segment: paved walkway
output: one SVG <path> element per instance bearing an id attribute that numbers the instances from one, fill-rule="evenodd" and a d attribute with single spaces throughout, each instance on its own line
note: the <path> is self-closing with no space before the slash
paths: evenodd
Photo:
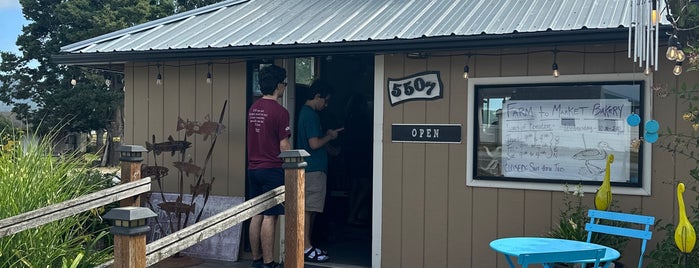
<path id="1" fill-rule="evenodd" d="M 235 262 L 231 262 L 215 260 L 206 260 L 185 256 L 181 257 L 175 258 L 169 258 L 151 267 L 154 268 L 251 268 L 251 261 L 247 260 L 240 260 Z M 306 263 L 304 268 L 367 268 L 364 266 L 358 266 L 341 264 L 329 262 L 327 263 Z"/>

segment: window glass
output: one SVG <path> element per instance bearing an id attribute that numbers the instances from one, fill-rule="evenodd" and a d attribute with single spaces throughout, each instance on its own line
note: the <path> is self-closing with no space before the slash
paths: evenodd
<path id="1" fill-rule="evenodd" d="M 638 146 L 639 133 L 643 133 L 642 124 L 631 126 L 626 119 L 631 115 L 637 115 L 643 119 L 643 81 L 537 84 L 475 85 L 474 138 L 473 179 L 478 180 L 597 184 L 605 177 L 607 157 L 612 154 L 614 158 L 609 171 L 612 184 L 633 187 L 641 187 L 642 146 Z"/>
<path id="2" fill-rule="evenodd" d="M 314 78 L 315 72 L 314 57 L 307 57 L 305 58 L 296 58 L 295 63 L 295 80 L 297 84 L 302 84 L 310 86 Z"/>

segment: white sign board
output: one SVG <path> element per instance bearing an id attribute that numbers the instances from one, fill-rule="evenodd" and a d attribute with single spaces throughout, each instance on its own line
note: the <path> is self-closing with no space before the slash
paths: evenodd
<path id="1" fill-rule="evenodd" d="M 623 99 L 588 99 L 584 100 L 511 100 L 503 103 L 502 126 L 502 167 L 504 176 L 518 178 L 577 180 L 602 180 L 605 173 L 607 155 L 614 154 L 614 161 L 611 166 L 610 177 L 611 181 L 628 182 L 630 170 L 630 144 L 634 134 L 625 120 L 631 111 L 631 103 Z"/>
<path id="2" fill-rule="evenodd" d="M 198 243 L 181 252 L 186 255 L 200 258 L 227 261 L 237 261 L 240 243 L 241 229 L 241 223 Z M 148 221 L 151 229 L 147 237 L 151 242 L 174 232 L 170 228 L 170 219 L 177 232 L 178 223 L 175 214 L 168 215 L 168 213 L 159 209 L 158 204 L 162 202 L 160 193 L 153 192 L 150 197 L 150 202 L 153 206 L 152 210 L 158 215 L 158 220 L 160 227 L 153 218 Z M 211 195 L 208 199 L 202 214 L 201 220 L 205 219 L 225 210 L 243 203 L 244 197 L 215 196 Z M 194 222 L 204 202 L 202 195 L 198 195 L 195 201 L 195 214 L 190 214 L 188 221 L 187 226 L 191 226 Z M 165 193 L 165 198 L 169 201 L 175 201 L 180 194 L 173 193 Z M 191 200 L 191 195 L 185 194 L 183 199 L 186 204 L 189 204 Z M 184 214 L 182 220 L 184 222 Z"/>

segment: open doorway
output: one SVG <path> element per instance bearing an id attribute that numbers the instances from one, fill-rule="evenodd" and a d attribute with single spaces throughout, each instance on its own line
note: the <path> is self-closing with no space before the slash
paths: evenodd
<path id="1" fill-rule="evenodd" d="M 304 104 L 303 95 L 304 85 L 298 82 L 307 80 L 297 75 L 307 73 L 328 83 L 333 90 L 327 107 L 319 113 L 323 130 L 345 127 L 336 140 L 331 141 L 330 146 L 340 149 L 336 153 L 328 155 L 327 194 L 324 212 L 316 216 L 311 238 L 315 246 L 327 251 L 331 259 L 321 266 L 371 267 L 372 163 L 374 59 L 374 55 L 334 55 L 313 58 L 310 72 L 305 71 L 299 72 L 299 68 L 309 68 L 308 60 L 297 61 L 296 112 Z M 298 122 L 297 113 L 294 122 Z"/>

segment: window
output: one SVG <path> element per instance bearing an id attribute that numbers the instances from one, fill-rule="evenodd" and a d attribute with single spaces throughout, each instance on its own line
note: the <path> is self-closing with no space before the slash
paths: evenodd
<path id="1" fill-rule="evenodd" d="M 469 120 L 469 153 L 468 184 L 474 186 L 492 186 L 508 188 L 537 189 L 562 189 L 562 183 L 588 185 L 587 191 L 593 191 L 605 177 L 607 156 L 614 154 L 614 159 L 609 171 L 612 185 L 626 189 L 627 193 L 649 194 L 649 172 L 644 172 L 644 159 L 650 157 L 649 148 L 637 141 L 643 132 L 643 123 L 633 127 L 626 122 L 630 114 L 639 115 L 642 123 L 648 120 L 647 84 L 643 75 L 630 74 L 626 75 L 577 75 L 555 78 L 547 77 L 491 78 L 470 79 L 469 84 L 470 111 L 474 112 Z"/>

